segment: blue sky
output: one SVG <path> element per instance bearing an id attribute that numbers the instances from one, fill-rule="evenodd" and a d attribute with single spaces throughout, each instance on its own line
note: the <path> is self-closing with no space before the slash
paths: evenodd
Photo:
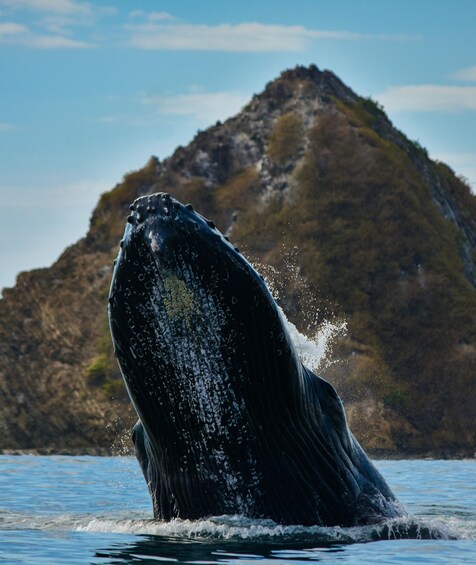
<path id="1" fill-rule="evenodd" d="M 313 0 L 236 2 L 231 0 L 120 0 L 116 1 L 48 0 L 0 0 L 0 191 L 2 218 L 0 225 L 0 288 L 13 285 L 17 272 L 51 264 L 65 247 L 85 234 L 91 212 L 101 192 L 111 189 L 128 171 L 142 167 L 151 155 L 167 158 L 177 145 L 186 145 L 197 131 L 238 112 L 250 97 L 286 68 L 314 63 L 321 69 L 330 69 L 359 94 L 380 100 L 396 126 L 428 149 L 432 157 L 445 161 L 476 188 L 476 4 L 473 0 Z"/>

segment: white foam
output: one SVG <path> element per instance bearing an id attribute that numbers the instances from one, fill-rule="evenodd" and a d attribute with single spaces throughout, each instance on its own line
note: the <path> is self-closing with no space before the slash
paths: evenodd
<path id="1" fill-rule="evenodd" d="M 285 262 L 288 276 L 295 283 L 296 293 L 294 297 L 302 306 L 305 301 L 308 336 L 301 333 L 293 323 L 289 321 L 282 308 L 278 305 L 280 316 L 286 327 L 302 363 L 311 370 L 315 372 L 321 371 L 332 364 L 332 346 L 335 339 L 346 334 L 347 330 L 347 322 L 342 319 L 325 320 L 319 323 L 319 302 L 317 294 L 309 288 L 305 279 L 301 275 L 296 259 L 298 248 L 294 247 L 290 252 L 283 249 L 286 258 Z M 273 266 L 267 264 L 253 263 L 254 268 L 263 274 L 266 283 L 274 299 L 278 303 L 280 296 L 280 286 L 278 272 Z"/>
<path id="2" fill-rule="evenodd" d="M 354 542 L 359 541 L 369 541 L 378 537 L 393 539 L 401 538 L 403 532 L 416 530 L 416 537 L 423 536 L 423 530 L 444 533 L 447 529 L 441 520 L 423 521 L 416 518 L 404 518 L 393 520 L 389 520 L 381 524 L 349 528 L 293 525 L 279 525 L 270 520 L 252 519 L 237 515 L 213 517 L 193 521 L 176 519 L 166 522 L 150 520 L 116 520 L 100 518 L 95 518 L 82 525 L 77 525 L 74 529 L 78 531 L 91 532 L 114 533 L 141 534 L 192 539 L 226 539 L 256 540 L 265 538 L 295 540 L 310 539 L 324 541 Z M 459 529 L 451 528 L 444 537 L 454 536 Z"/>
<path id="3" fill-rule="evenodd" d="M 332 363 L 330 356 L 334 339 L 345 334 L 347 330 L 347 325 L 345 321 L 335 321 L 337 322 L 326 321 L 322 323 L 314 334 L 309 337 L 301 333 L 292 322 L 289 321 L 280 307 L 278 307 L 282 318 L 290 335 L 294 345 L 302 363 L 311 370 L 316 372 L 328 366 Z"/>
<path id="4" fill-rule="evenodd" d="M 227 515 L 195 520 L 174 519 L 167 522 L 152 519 L 150 513 L 145 511 L 137 512 L 124 511 L 117 515 L 68 514 L 56 515 L 29 515 L 25 513 L 0 513 L 0 530 L 35 530 L 113 533 L 135 535 L 153 535 L 163 537 L 174 537 L 187 539 L 260 540 L 268 538 L 290 541 L 300 541 L 304 540 L 342 542 L 372 541 L 378 537 L 382 539 L 398 539 L 406 532 L 413 532 L 412 537 L 418 537 L 429 531 L 444 533 L 443 537 L 476 540 L 476 521 L 450 516 L 439 515 L 430 519 L 413 516 L 386 521 L 381 524 L 348 528 L 293 525 L 281 525 L 270 520 L 249 518 L 239 515 Z"/>

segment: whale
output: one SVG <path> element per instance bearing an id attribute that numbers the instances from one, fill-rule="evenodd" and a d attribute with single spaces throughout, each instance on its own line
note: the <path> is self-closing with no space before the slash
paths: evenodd
<path id="1" fill-rule="evenodd" d="M 165 192 L 140 197 L 133 202 L 115 263 L 109 297 L 109 325 L 115 353 L 129 396 L 139 419 L 132 431 L 135 452 L 150 493 L 155 519 L 197 519 L 228 514 L 273 520 L 279 524 L 292 524 L 348 527 L 379 523 L 406 515 L 402 506 L 349 429 L 342 402 L 332 385 L 303 365 L 293 344 L 284 317 L 261 275 L 211 221 Z"/>

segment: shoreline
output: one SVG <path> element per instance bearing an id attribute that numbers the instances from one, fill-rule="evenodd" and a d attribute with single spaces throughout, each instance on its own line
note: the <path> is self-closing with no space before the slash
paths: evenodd
<path id="1" fill-rule="evenodd" d="M 132 445 L 130 450 L 123 449 L 119 450 L 108 447 L 61 448 L 53 447 L 30 448 L 24 449 L 16 449 L 0 448 L 0 456 L 89 456 L 112 457 L 127 457 L 134 456 L 134 451 Z M 369 458 L 373 460 L 476 460 L 476 454 L 469 450 L 447 450 L 443 449 L 439 450 L 416 452 L 402 452 L 396 453 L 377 450 L 373 451 L 366 451 Z"/>

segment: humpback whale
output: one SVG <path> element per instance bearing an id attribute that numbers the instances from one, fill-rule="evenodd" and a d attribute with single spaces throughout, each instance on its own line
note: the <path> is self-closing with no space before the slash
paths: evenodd
<path id="1" fill-rule="evenodd" d="M 284 524 L 351 526 L 377 523 L 404 515 L 401 505 L 348 428 L 343 405 L 333 386 L 302 365 L 278 307 L 262 277 L 211 221 L 164 192 L 138 198 L 132 205 L 116 262 L 109 297 L 109 320 L 114 349 L 130 397 L 139 419 L 132 432 L 135 450 L 152 499 L 156 519 L 196 519 L 213 515 L 239 514 L 254 518 L 266 518 Z"/>

